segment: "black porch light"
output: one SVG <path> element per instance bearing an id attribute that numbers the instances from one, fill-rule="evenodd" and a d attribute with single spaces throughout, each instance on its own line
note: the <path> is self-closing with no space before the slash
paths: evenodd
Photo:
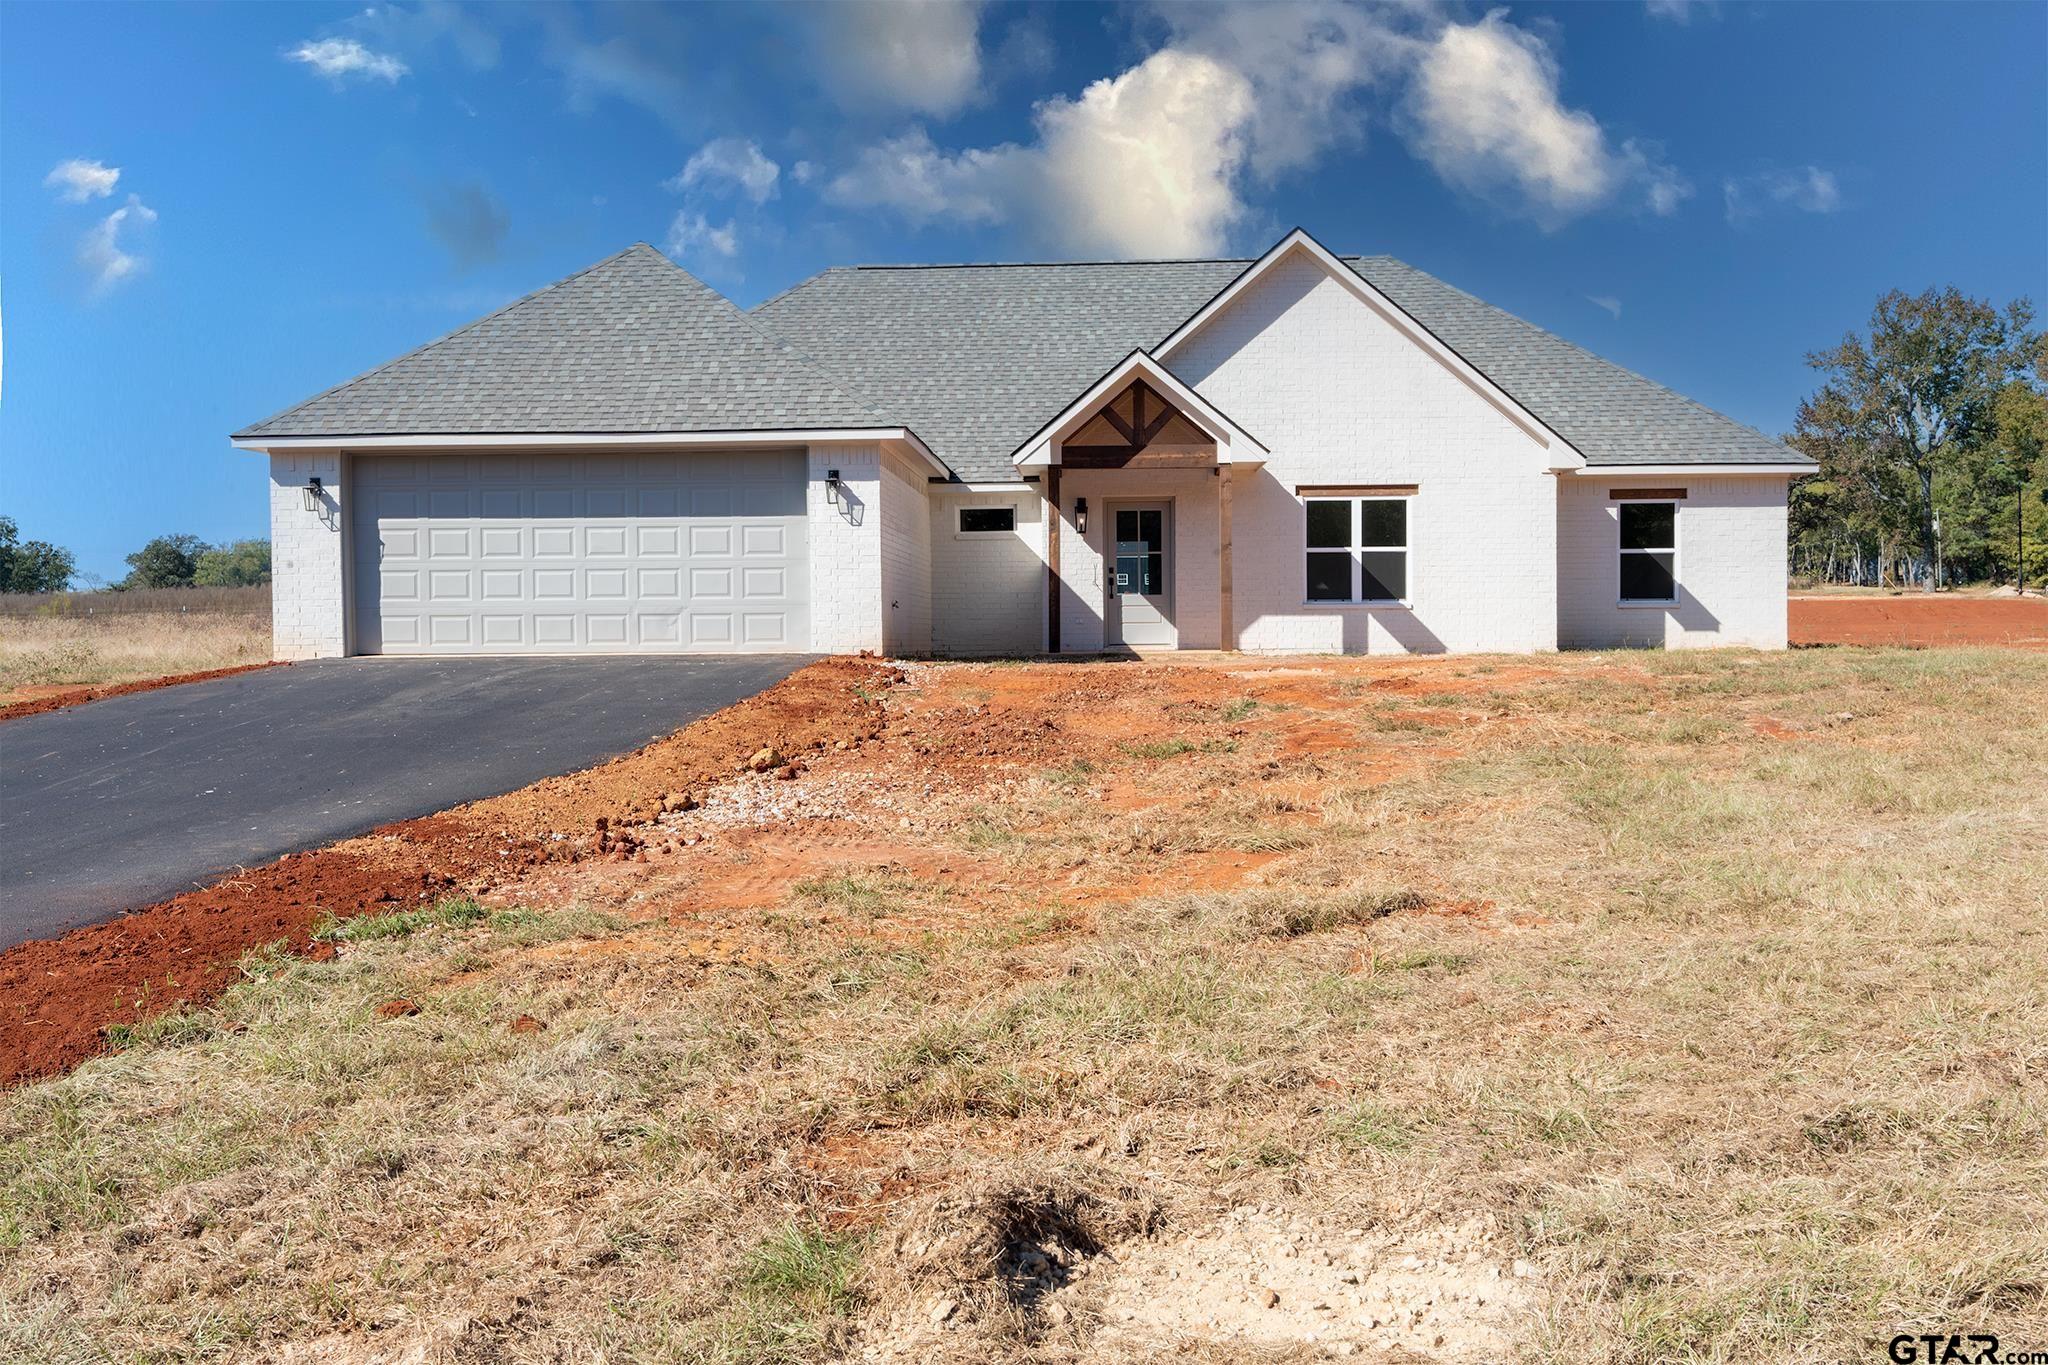
<path id="1" fill-rule="evenodd" d="M 1074 512 L 1076 528 L 1079 533 L 1085 535 L 1088 528 L 1088 506 L 1086 497 L 1079 497 L 1075 499 Z"/>
<path id="2" fill-rule="evenodd" d="M 833 468 L 827 470 L 826 483 L 826 495 L 829 503 L 835 506 L 839 505 L 841 498 L 842 484 L 840 470 Z"/>
<path id="3" fill-rule="evenodd" d="M 319 511 L 322 503 L 323 485 L 320 477 L 312 475 L 302 489 L 304 510 Z"/>

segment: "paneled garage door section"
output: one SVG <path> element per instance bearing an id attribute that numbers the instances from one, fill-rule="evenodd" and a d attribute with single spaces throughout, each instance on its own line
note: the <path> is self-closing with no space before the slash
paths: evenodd
<path id="1" fill-rule="evenodd" d="M 394 654 L 802 651 L 809 645 L 804 456 L 799 451 L 618 456 L 523 455 L 357 456 L 353 465 L 357 652 Z"/>

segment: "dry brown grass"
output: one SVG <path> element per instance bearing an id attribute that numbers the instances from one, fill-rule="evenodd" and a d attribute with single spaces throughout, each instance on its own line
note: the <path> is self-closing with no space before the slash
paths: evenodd
<path id="1" fill-rule="evenodd" d="M 38 615 L 0 615 L 0 704 L 34 694 L 32 689 L 122 682 L 262 662 L 270 657 L 272 642 L 269 614 L 236 610 L 176 611 L 69 611 Z M 234 589 L 226 592 L 267 594 L 267 590 Z"/>
<path id="2" fill-rule="evenodd" d="M 149 1025 L 128 1051 L 6 1098 L 0 1120 L 0 1351 L 35 1359 L 323 1359 L 813 1361 L 875 1350 L 896 1359 L 1310 1358 L 1319 1348 L 1119 1337 L 1085 1311 L 1055 1321 L 1018 1288 L 1014 1266 L 1038 1247 L 1132 1248 L 1258 1205 L 1340 1225 L 1418 1232 L 1481 1218 L 1538 1268 L 1544 1309 L 1518 1324 L 1525 1358 L 1629 1361 L 1878 1358 L 1893 1332 L 1996 1330 L 2009 1346 L 2048 1345 L 2048 857 L 2048 659 L 2017 652 L 1924 650 L 1445 661 L 1396 694 L 1371 664 L 1309 664 L 1293 697 L 1246 673 L 1177 674 L 1154 708 L 1188 744 L 988 771 L 925 792 L 883 769 L 914 744 L 1019 720 L 985 709 L 1006 669 L 918 669 L 887 745 L 843 760 L 849 780 L 880 788 L 917 870 L 843 866 L 829 841 L 780 905 L 692 910 L 704 855 L 525 894 L 520 909 L 449 911 L 352 935 L 332 962 L 255 960 L 219 1008 Z M 1064 888 L 1108 865 L 1144 891 L 1077 909 Z M 1253 870 L 1196 886 L 1174 872 L 1253 846 Z M 1211 704 L 1173 711 L 1169 693 L 1207 687 Z M 925 1311 L 941 1295 L 960 1305 L 942 1330 Z M 377 1005 L 402 995 L 421 1012 L 385 1020 Z"/>

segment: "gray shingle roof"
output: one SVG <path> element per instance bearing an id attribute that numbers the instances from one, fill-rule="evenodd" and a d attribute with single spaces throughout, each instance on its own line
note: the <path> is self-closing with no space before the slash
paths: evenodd
<path id="1" fill-rule="evenodd" d="M 1072 264 L 839 268 L 828 270 L 756 308 L 753 315 L 913 429 L 965 480 L 1016 478 L 1011 458 L 1017 446 L 1134 348 L 1153 349 L 1252 263 L 1246 260 Z M 1760 433 L 1395 260 L 1383 256 L 1345 259 L 1347 264 L 1573 444 L 1592 464 L 1783 463 L 1803 459 Z"/>
<path id="2" fill-rule="evenodd" d="M 1348 265 L 1579 450 L 1591 465 L 1650 465 L 1694 463 L 1761 464 L 1808 463 L 1807 458 L 1739 422 L 1448 285 L 1429 274 L 1390 257 L 1345 258 Z"/>
<path id="3" fill-rule="evenodd" d="M 831 268 L 746 313 L 643 243 L 236 434 L 237 438 L 446 434 L 687 432 L 908 426 L 964 480 L 1010 480 L 1016 447 L 1134 349 L 1155 347 L 1252 264 L 1246 260 Z M 1349 266 L 1599 465 L 1805 462 L 1774 440 L 1390 257 L 1345 258 Z"/>
<path id="4" fill-rule="evenodd" d="M 418 349 L 237 433 L 237 437 L 474 433 L 626 433 L 896 426 L 727 300 L 644 243 L 635 246 Z"/>
<path id="5" fill-rule="evenodd" d="M 878 398 L 964 480 L 1015 480 L 1012 456 L 1017 447 L 1135 349 L 1155 345 L 1236 277 L 1247 263 L 1202 261 L 1051 265 L 839 268 L 828 270 L 755 309 L 753 315 L 823 365 Z"/>

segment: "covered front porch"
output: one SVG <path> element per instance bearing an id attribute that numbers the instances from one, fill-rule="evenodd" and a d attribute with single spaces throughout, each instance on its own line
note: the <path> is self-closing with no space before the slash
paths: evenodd
<path id="1" fill-rule="evenodd" d="M 1051 653 L 1132 652 L 1187 649 L 1237 649 L 1232 576 L 1235 475 L 1264 462 L 1265 448 L 1150 357 L 1139 351 L 1112 370 L 1019 452 L 1018 465 L 1041 467 L 1040 487 L 1047 506 L 1046 645 Z"/>

